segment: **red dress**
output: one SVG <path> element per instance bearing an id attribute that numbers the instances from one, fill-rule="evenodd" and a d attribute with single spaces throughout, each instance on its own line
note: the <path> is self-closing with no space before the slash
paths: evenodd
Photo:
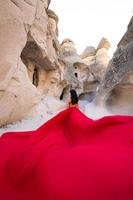
<path id="1" fill-rule="evenodd" d="M 11 133 L 4 134 L 0 139 L 0 199 L 3 200 L 133 200 L 133 116 L 107 116 L 95 121 L 88 118 L 75 107 L 72 107 L 61 112 L 43 125 L 35 131 Z"/>

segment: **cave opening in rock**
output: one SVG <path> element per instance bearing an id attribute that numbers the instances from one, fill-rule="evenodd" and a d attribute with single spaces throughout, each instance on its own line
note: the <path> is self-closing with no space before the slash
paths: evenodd
<path id="1" fill-rule="evenodd" d="M 33 81 L 32 82 L 34 86 L 35 84 L 36 88 L 38 86 L 39 78 L 39 69 L 35 66 L 34 72 L 33 75 Z"/>
<path id="2" fill-rule="evenodd" d="M 60 100 L 63 100 L 67 98 L 69 91 L 70 87 L 68 86 L 64 88 L 60 96 Z"/>
<path id="3" fill-rule="evenodd" d="M 63 100 L 63 96 L 64 96 L 65 89 L 64 88 L 60 96 L 60 100 Z"/>
<path id="4" fill-rule="evenodd" d="M 78 78 L 78 73 L 75 73 L 75 77 Z"/>

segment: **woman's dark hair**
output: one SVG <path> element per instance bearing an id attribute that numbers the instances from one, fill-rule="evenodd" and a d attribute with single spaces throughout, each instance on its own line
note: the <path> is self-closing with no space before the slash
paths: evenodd
<path id="1" fill-rule="evenodd" d="M 71 91 L 70 89 L 70 93 L 71 101 L 72 105 L 77 104 L 79 99 L 78 100 L 78 96 L 75 90 L 73 88 Z"/>

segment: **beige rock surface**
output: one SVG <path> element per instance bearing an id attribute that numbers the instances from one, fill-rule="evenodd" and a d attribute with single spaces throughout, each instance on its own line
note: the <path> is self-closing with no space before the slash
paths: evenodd
<path id="1" fill-rule="evenodd" d="M 107 68 L 108 62 L 109 64 L 109 59 L 108 52 L 110 45 L 106 38 L 102 38 L 99 44 L 98 45 L 97 49 L 91 46 L 88 46 L 85 50 L 80 56 L 80 57 L 84 63 L 88 66 L 89 73 L 85 72 L 87 79 L 85 79 L 83 86 L 83 92 L 82 96 L 83 96 L 85 92 L 85 96 L 87 96 L 89 93 L 90 95 L 90 97 L 88 96 L 89 99 L 93 100 L 94 97 L 96 93 L 97 87 L 98 87 L 100 83 L 103 78 Z M 87 75 L 87 74 L 89 74 L 88 78 Z"/>
<path id="2" fill-rule="evenodd" d="M 109 108 L 115 112 L 119 111 L 119 113 L 126 114 L 133 114 L 133 106 L 132 102 L 133 96 L 133 39 L 132 35 L 133 31 L 133 18 L 132 18 L 129 24 L 127 31 L 119 43 L 116 51 L 113 56 L 112 60 L 110 61 L 105 75 L 100 85 L 96 99 L 96 102 L 104 102 Z"/>
<path id="3" fill-rule="evenodd" d="M 81 79 L 84 79 L 83 76 L 85 69 L 88 73 L 87 65 L 85 64 L 77 53 L 74 42 L 71 40 L 67 38 L 65 39 L 64 39 L 60 47 L 60 52 L 63 63 L 65 63 L 64 74 L 64 80 L 67 84 L 67 88 L 71 89 L 72 88 L 76 89 L 78 93 L 83 92 L 83 80 Z M 70 90 L 66 89 L 67 92 Z M 88 74 L 87 75 L 88 77 Z"/>
<path id="4" fill-rule="evenodd" d="M 61 78 L 61 73 L 59 69 L 60 65 L 58 60 L 59 56 L 59 47 L 60 47 L 59 43 L 57 39 L 58 33 L 58 17 L 53 11 L 44 9 L 43 11 L 42 9 L 42 15 L 35 19 L 35 20 L 32 26 L 28 35 L 28 39 L 25 47 L 21 55 L 23 61 L 27 67 L 29 76 L 32 83 L 36 86 L 38 91 L 43 95 L 50 95 L 54 97 L 60 97 L 63 87 Z"/>
<path id="5" fill-rule="evenodd" d="M 118 47 L 124 46 L 124 47 L 129 44 L 129 43 L 133 41 L 133 16 L 130 21 L 126 32 L 120 41 L 118 45 Z"/>
<path id="6" fill-rule="evenodd" d="M 98 45 L 97 50 L 104 48 L 108 50 L 109 50 L 110 46 L 110 45 L 109 41 L 105 38 L 103 37 Z"/>
<path id="7" fill-rule="evenodd" d="M 0 119 L 0 126 L 17 120 L 21 118 L 31 109 L 38 103 L 40 98 L 40 94 L 32 83 L 31 79 L 34 73 L 35 65 L 36 63 L 28 64 L 29 71 L 28 72 L 26 67 L 23 63 L 20 57 L 23 50 L 26 44 L 27 48 L 27 42 L 33 45 L 29 46 L 33 49 L 34 44 L 37 49 L 37 54 L 41 48 L 42 57 L 49 55 L 49 59 L 45 59 L 47 60 L 43 63 L 48 62 L 53 63 L 52 70 L 55 65 L 57 59 L 52 45 L 53 37 L 52 40 L 49 36 L 50 34 L 52 35 L 50 28 L 51 24 L 48 17 L 47 12 L 46 12 L 50 2 L 49 0 L 13 0 L 1 0 L 0 3 L 0 49 L 1 47 L 0 56 L 0 112 L 1 110 Z M 30 58 L 29 60 L 25 60 L 29 63 Z"/>
<path id="8" fill-rule="evenodd" d="M 67 38 L 63 40 L 62 44 L 59 44 L 58 37 L 58 17 L 55 12 L 49 9 L 50 0 L 0 0 L 0 46 L 2 50 L 0 54 L 0 108 L 1 112 L 0 117 L 0 126 L 16 121 L 27 115 L 30 111 L 34 111 L 34 109 L 39 102 L 43 98 L 47 99 L 45 103 L 51 99 L 50 105 L 53 110 L 55 106 L 51 106 L 54 101 L 52 99 L 56 99 L 58 101 L 58 105 L 60 106 L 59 99 L 65 100 L 68 95 L 70 89 L 74 88 L 81 97 L 91 101 L 94 99 L 97 89 L 103 78 L 109 61 L 108 52 L 110 45 L 106 38 L 102 38 L 97 48 L 91 46 L 87 47 L 81 55 L 78 55 L 74 42 L 71 39 Z"/>
<path id="9" fill-rule="evenodd" d="M 104 38 L 100 41 L 100 44 L 99 44 L 97 49 L 91 46 L 87 47 L 83 53 L 79 56 L 77 53 L 74 42 L 70 39 L 66 38 L 67 39 L 64 39 L 61 45 L 60 50 L 62 60 L 64 61 L 66 66 L 64 75 L 65 74 L 64 78 L 67 83 L 67 87 L 71 88 L 75 88 L 79 95 L 83 95 L 85 92 L 85 97 L 87 93 L 91 93 L 96 92 L 96 89 L 105 73 L 109 60 L 108 54 L 108 50 L 110 45 L 108 41 Z"/>

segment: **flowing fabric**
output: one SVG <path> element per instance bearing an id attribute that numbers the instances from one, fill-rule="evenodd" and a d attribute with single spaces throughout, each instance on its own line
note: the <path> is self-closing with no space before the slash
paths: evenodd
<path id="1" fill-rule="evenodd" d="M 11 133 L 5 133 L 0 140 L 0 200 L 133 200 L 133 116 L 110 116 L 104 117 L 98 120 L 92 120 L 87 117 L 76 108 L 73 107 L 62 111 L 35 131 Z"/>

